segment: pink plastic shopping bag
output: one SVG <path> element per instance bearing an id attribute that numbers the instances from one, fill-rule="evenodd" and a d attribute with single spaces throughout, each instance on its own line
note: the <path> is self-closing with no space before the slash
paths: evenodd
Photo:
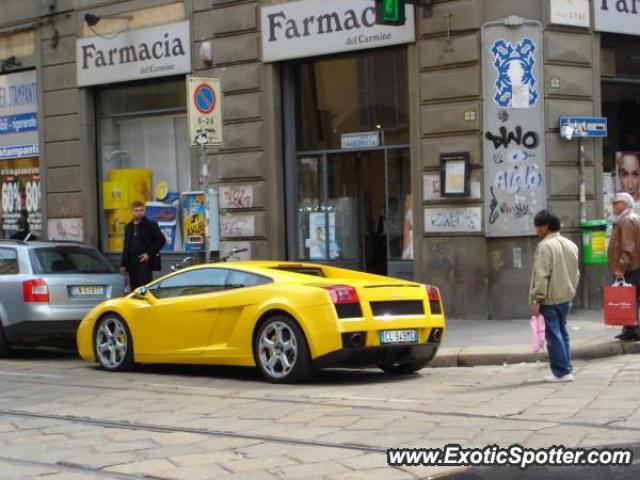
<path id="1" fill-rule="evenodd" d="M 545 341 L 545 324 L 544 317 L 539 314 L 536 316 L 532 316 L 531 319 L 532 341 L 532 349 L 535 353 L 539 351 L 544 347 Z"/>

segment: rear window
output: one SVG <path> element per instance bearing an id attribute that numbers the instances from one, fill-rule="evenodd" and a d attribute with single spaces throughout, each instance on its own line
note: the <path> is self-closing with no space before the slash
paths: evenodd
<path id="1" fill-rule="evenodd" d="M 90 274 L 98 274 L 115 273 L 114 267 L 95 249 L 78 247 L 52 247 L 50 248 L 39 248 L 34 250 L 33 256 L 35 256 L 34 268 L 40 273 L 45 274 L 73 274 L 77 273 Z"/>
<path id="2" fill-rule="evenodd" d="M 319 277 L 325 277 L 325 274 L 321 268 L 308 267 L 284 266 L 280 266 L 278 267 L 274 267 L 275 270 L 279 270 L 289 272 Z"/>
<path id="3" fill-rule="evenodd" d="M 13 274 L 19 274 L 19 269 L 17 257 L 17 253 L 15 249 L 5 248 L 0 248 L 0 275 Z"/>

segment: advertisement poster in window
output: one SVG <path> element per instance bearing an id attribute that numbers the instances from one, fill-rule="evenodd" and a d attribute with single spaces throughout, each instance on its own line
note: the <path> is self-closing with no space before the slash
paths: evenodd
<path id="1" fill-rule="evenodd" d="M 629 193 L 633 197 L 636 204 L 640 201 L 640 152 L 625 151 L 616 153 L 616 191 Z"/>
<path id="2" fill-rule="evenodd" d="M 413 239 L 413 221 L 412 198 L 412 194 L 407 194 L 405 197 L 405 201 L 404 205 L 405 211 L 403 222 L 403 245 L 402 260 L 414 260 Z"/>
<path id="3" fill-rule="evenodd" d="M 178 209 L 177 204 L 168 204 L 161 202 L 146 202 L 146 217 L 158 223 L 160 229 L 166 239 L 166 243 L 162 249 L 162 251 L 174 251 L 176 243 L 176 236 Z"/>
<path id="4" fill-rule="evenodd" d="M 309 230 L 311 238 L 307 239 L 306 245 L 309 250 L 309 259 L 314 260 L 320 260 L 327 259 L 326 237 L 327 233 L 326 222 L 326 214 L 322 212 L 309 214 Z M 328 213 L 329 223 L 329 241 L 330 259 L 337 259 L 339 255 L 339 248 L 336 239 L 336 231 L 335 212 Z"/>
<path id="5" fill-rule="evenodd" d="M 206 213 L 206 198 L 204 192 L 186 192 L 181 195 L 182 225 L 183 249 L 187 252 L 205 252 L 205 240 L 207 216 Z"/>
<path id="6" fill-rule="evenodd" d="M 2 228 L 4 236 L 8 238 L 18 230 L 17 223 L 23 210 L 27 212 L 31 232 L 40 238 L 42 229 L 42 216 L 40 208 L 41 190 L 38 158 L 17 158 L 13 159 L 0 161 L 0 177 L 2 201 Z"/>
<path id="7" fill-rule="evenodd" d="M 40 210 L 40 189 L 38 128 L 37 87 L 35 70 L 0 75 L 0 177 L 2 200 L 2 228 L 4 236 L 8 237 L 17 231 L 17 222 L 24 210 L 27 214 L 31 232 L 40 238 L 42 230 L 42 216 Z"/>

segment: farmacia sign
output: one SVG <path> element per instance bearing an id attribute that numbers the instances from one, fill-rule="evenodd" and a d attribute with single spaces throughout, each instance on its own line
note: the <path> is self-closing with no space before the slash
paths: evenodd
<path id="1" fill-rule="evenodd" d="M 191 72 L 191 57 L 189 27 L 189 21 L 184 21 L 167 25 L 123 32 L 112 38 L 94 37 L 78 39 L 76 51 L 78 86 L 84 86 L 147 78 L 151 78 Z"/>
<path id="2" fill-rule="evenodd" d="M 409 43 L 415 41 L 414 9 L 412 5 L 406 4 L 406 24 L 402 26 L 376 25 L 375 3 L 370 0 L 327 0 L 320 2 L 316 0 L 306 0 L 261 8 L 262 50 L 262 58 L 264 62 L 269 62 L 295 58 L 301 58 L 334 53 Z"/>
<path id="3" fill-rule="evenodd" d="M 595 30 L 599 31 L 635 35 L 640 35 L 640 2 L 637 0 L 593 0 L 594 8 L 594 14 Z"/>

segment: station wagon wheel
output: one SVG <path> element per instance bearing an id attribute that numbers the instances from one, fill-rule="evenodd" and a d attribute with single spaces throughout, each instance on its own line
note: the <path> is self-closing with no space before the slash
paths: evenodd
<path id="1" fill-rule="evenodd" d="M 7 340 L 2 327 L 1 322 L 0 324 L 0 357 L 4 357 L 8 355 L 10 351 L 10 346 L 8 341 Z"/>
<path id="2" fill-rule="evenodd" d="M 260 328 L 255 338 L 254 349 L 254 355 L 256 363 L 261 372 L 266 379 L 275 383 L 291 383 L 309 379 L 313 374 L 308 347 L 303 333 L 297 323 L 290 318 L 282 315 L 269 318 Z"/>
<path id="3" fill-rule="evenodd" d="M 103 318 L 98 324 L 95 331 L 95 351 L 97 359 L 102 368 L 111 371 L 125 370 L 131 367 L 133 363 L 133 347 L 130 332 L 127 325 L 120 317 L 114 315 L 110 315 Z"/>

